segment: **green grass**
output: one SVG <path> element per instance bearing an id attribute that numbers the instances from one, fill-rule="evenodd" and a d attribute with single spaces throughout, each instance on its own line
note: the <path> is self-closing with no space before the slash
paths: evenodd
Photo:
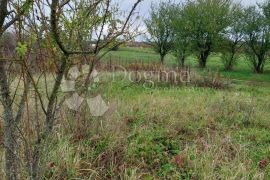
<path id="1" fill-rule="evenodd" d="M 270 64 L 269 60 L 266 64 L 265 71 L 263 74 L 257 74 L 253 72 L 252 67 L 249 61 L 242 57 L 238 59 L 238 61 L 233 71 L 229 72 L 224 71 L 224 67 L 221 59 L 219 55 L 212 54 L 209 58 L 207 64 L 207 68 L 213 71 L 219 71 L 223 77 L 232 79 L 236 79 L 254 81 L 266 81 L 270 82 Z M 121 63 L 131 63 L 137 61 L 147 63 L 152 62 L 159 63 L 160 58 L 158 54 L 154 52 L 151 48 L 144 48 L 126 47 L 122 47 L 117 51 L 113 51 L 108 53 L 104 58 L 105 62 L 111 59 L 115 62 L 119 61 Z M 189 56 L 186 61 L 186 65 L 197 69 L 198 63 L 198 59 L 194 56 Z M 169 66 L 176 66 L 177 64 L 176 58 L 170 54 L 166 56 L 165 62 Z"/>
<path id="2" fill-rule="evenodd" d="M 138 61 L 141 62 L 142 60 L 145 64 L 146 63 L 152 62 L 159 63 L 160 58 L 158 54 L 153 51 L 153 50 L 149 48 L 131 47 L 122 47 L 117 51 L 112 51 L 107 54 L 104 58 L 105 61 L 110 59 L 110 58 L 115 61 L 119 61 L 123 63 L 130 63 Z M 175 64 L 176 60 L 175 59 L 172 55 L 168 55 L 166 58 L 166 62 L 168 65 Z"/>
<path id="3" fill-rule="evenodd" d="M 212 55 L 207 66 L 211 69 L 220 71 L 223 76 L 235 79 L 228 88 L 218 90 L 205 87 L 157 85 L 153 88 L 145 88 L 141 83 L 133 83 L 126 80 L 121 80 L 121 72 L 114 82 L 111 78 L 110 73 L 101 74 L 99 85 L 89 93 L 91 97 L 95 94 L 101 94 L 110 107 L 109 111 L 102 117 L 92 117 L 87 104 L 83 104 L 80 111 L 76 113 L 63 106 L 56 122 L 55 133 L 46 143 L 41 152 L 42 156 L 40 164 L 42 171 L 42 179 L 142 179 L 150 180 L 159 179 L 270 179 L 270 102 L 270 87 L 269 66 L 267 66 L 265 74 L 259 75 L 253 74 L 247 62 L 241 59 L 233 72 L 224 72 L 220 57 Z M 122 48 L 114 53 L 114 57 L 121 56 L 133 62 L 140 53 L 142 60 L 152 59 L 158 62 L 158 56 L 151 49 L 127 48 Z M 30 119 L 26 119 L 22 122 L 35 122 L 34 101 L 29 99 L 29 111 Z M 187 63 L 195 68 L 197 63 L 195 57 L 189 57 Z M 174 64 L 173 56 L 168 56 L 166 62 Z M 45 82 L 40 81 L 39 88 L 44 89 Z M 53 79 L 52 75 L 47 82 L 51 86 Z M 40 120 L 44 119 L 44 115 L 40 114 Z M 24 173 L 21 179 L 27 179 Z M 1 157 L 4 150 L 0 150 Z M 268 162 L 262 166 L 263 161 Z"/>
<path id="4" fill-rule="evenodd" d="M 53 161 L 55 165 L 49 178 L 69 178 L 118 179 L 270 179 L 270 166 L 260 167 L 260 161 L 265 160 L 270 161 L 269 119 L 270 115 L 269 108 L 270 91 L 269 87 L 256 87 L 252 84 L 242 83 L 234 83 L 231 89 L 217 90 L 209 88 L 185 87 L 170 87 L 162 86 L 151 89 L 145 89 L 143 85 L 120 80 L 112 81 L 106 75 L 101 80 L 98 91 L 110 104 L 110 109 L 106 116 L 99 118 L 92 118 L 87 110 L 87 106 L 83 107 L 78 121 L 77 116 L 65 110 L 61 124 L 69 124 L 71 129 L 59 128 L 58 133 L 58 139 L 49 144 L 50 151 L 45 151 L 43 164 Z M 48 167 L 43 167 L 48 171 Z"/>

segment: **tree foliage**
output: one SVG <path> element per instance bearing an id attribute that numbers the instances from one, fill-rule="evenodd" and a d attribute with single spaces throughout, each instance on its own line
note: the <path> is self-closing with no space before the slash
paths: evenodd
<path id="1" fill-rule="evenodd" d="M 151 4 L 151 8 L 150 15 L 149 19 L 145 20 L 145 24 L 150 35 L 150 39 L 149 37 L 148 40 L 151 45 L 156 52 L 159 53 L 161 62 L 163 65 L 165 56 L 172 50 L 173 46 L 173 38 L 172 40 L 173 35 L 170 24 L 172 19 L 171 15 L 172 15 L 170 12 L 172 8 L 171 4 L 163 2 L 158 5 Z"/>
<path id="2" fill-rule="evenodd" d="M 171 20 L 171 28 L 173 36 L 173 46 L 172 51 L 176 58 L 177 58 L 178 62 L 181 67 L 184 67 L 185 63 L 185 60 L 190 50 L 190 44 L 191 36 L 189 26 L 186 26 L 186 22 L 184 13 L 183 8 L 184 10 L 184 5 L 182 4 L 178 4 L 180 5 L 173 5 L 173 7 L 171 11 L 170 11 L 172 19 Z"/>
<path id="3" fill-rule="evenodd" d="M 244 31 L 245 35 L 244 37 L 247 44 L 246 52 L 248 56 L 248 58 L 251 62 L 254 68 L 254 71 L 258 73 L 262 73 L 264 69 L 264 67 L 269 50 L 270 46 L 270 32 L 269 25 L 267 21 L 266 16 L 267 16 L 266 11 L 262 11 L 262 7 L 259 8 L 255 6 L 254 6 L 247 8 L 245 11 L 245 15 L 244 20 L 245 18 Z"/>
<path id="4" fill-rule="evenodd" d="M 196 1 L 190 1 L 186 4 L 183 12 L 187 28 L 191 34 L 191 38 L 192 48 L 193 52 L 198 54 L 199 62 L 200 67 L 204 68 L 206 65 L 208 57 L 213 50 L 216 43 L 218 37 L 224 30 L 229 24 L 229 18 L 231 2 L 230 0 L 198 0 Z"/>
<path id="5" fill-rule="evenodd" d="M 243 42 L 244 32 L 244 26 L 245 22 L 244 13 L 244 9 L 238 4 L 234 4 L 236 5 L 233 5 L 229 19 L 230 24 L 229 25 L 222 34 L 222 39 L 220 42 L 220 48 L 219 48 L 223 55 L 222 57 L 225 69 L 225 70 L 229 71 L 233 70 L 233 66 L 238 62 L 236 62 L 239 57 L 239 51 L 244 44 Z"/>

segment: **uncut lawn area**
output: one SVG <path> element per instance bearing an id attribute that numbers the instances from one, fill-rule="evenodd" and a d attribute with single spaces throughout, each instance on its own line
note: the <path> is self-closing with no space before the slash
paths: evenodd
<path id="1" fill-rule="evenodd" d="M 270 167 L 268 163 L 270 159 L 270 110 L 270 88 L 268 84 L 262 84 L 258 87 L 252 83 L 241 82 L 232 84 L 229 89 L 218 90 L 209 88 L 156 86 L 152 89 L 146 89 L 142 84 L 136 84 L 120 79 L 112 81 L 105 77 L 100 80 L 100 86 L 96 89 L 110 105 L 111 109 L 104 117 L 92 118 L 83 110 L 81 115 L 86 122 L 79 131 L 70 131 L 58 130 L 58 141 L 52 141 L 48 147 L 52 149 L 44 154 L 44 161 L 55 162 L 56 166 L 56 173 L 52 175 L 55 179 L 65 169 L 68 178 L 85 178 L 90 177 L 100 179 L 104 178 L 141 179 L 246 179 L 270 179 Z M 74 124 L 74 118 L 67 111 L 59 123 L 68 124 Z"/>

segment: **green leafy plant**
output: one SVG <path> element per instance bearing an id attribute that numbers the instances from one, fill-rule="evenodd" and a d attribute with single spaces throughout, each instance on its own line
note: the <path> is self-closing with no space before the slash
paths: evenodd
<path id="1" fill-rule="evenodd" d="M 20 42 L 18 42 L 16 49 L 17 54 L 21 57 L 25 56 L 25 55 L 27 51 L 27 45 Z"/>

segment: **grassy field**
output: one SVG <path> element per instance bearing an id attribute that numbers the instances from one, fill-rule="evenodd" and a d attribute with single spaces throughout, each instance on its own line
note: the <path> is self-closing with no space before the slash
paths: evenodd
<path id="1" fill-rule="evenodd" d="M 162 179 L 247 179 L 270 179 L 270 110 L 270 87 L 269 66 L 266 67 L 266 73 L 261 75 L 253 74 L 249 66 L 245 64 L 243 58 L 238 64 L 234 72 L 227 73 L 222 70 L 222 63 L 218 57 L 212 56 L 208 64 L 210 68 L 220 70 L 223 76 L 238 79 L 233 81 L 228 88 L 216 89 L 205 87 L 183 86 L 157 85 L 153 88 L 146 88 L 140 83 L 134 83 L 122 78 L 122 73 L 113 80 L 110 73 L 101 73 L 100 82 L 90 93 L 91 96 L 101 94 L 110 107 L 105 116 L 96 118 L 92 116 L 87 105 L 83 104 L 78 112 L 70 111 L 65 105 L 62 109 L 57 121 L 54 134 L 44 147 L 40 164 L 42 171 L 43 179 L 119 179 L 128 180 L 143 179 L 147 180 Z M 127 59 L 131 62 L 137 58 L 145 61 L 149 60 L 158 61 L 158 56 L 149 49 L 134 49 L 124 48 L 116 52 L 112 52 L 111 57 L 122 57 Z M 195 68 L 196 63 L 194 58 L 189 58 L 188 63 Z M 172 56 L 167 56 L 167 63 L 176 63 Z M 39 88 L 44 88 L 41 80 Z M 31 113 L 31 106 L 29 115 L 35 117 Z"/>
<path id="2" fill-rule="evenodd" d="M 183 87 L 173 87 L 165 86 L 147 89 L 142 85 L 120 80 L 112 81 L 104 77 L 96 91 L 102 95 L 110 105 L 110 110 L 104 117 L 92 119 L 86 107 L 81 107 L 80 116 L 67 111 L 63 111 L 61 117 L 55 139 L 49 143 L 45 152 L 43 161 L 44 165 L 53 162 L 55 167 L 44 167 L 47 178 L 57 179 L 66 178 L 114 179 L 270 179 L 270 167 L 268 163 L 270 159 L 270 131 L 269 119 L 270 115 L 269 108 L 270 90 L 269 86 L 258 87 L 252 84 L 234 84 L 230 89 L 216 90 L 209 88 Z"/>
<path id="3" fill-rule="evenodd" d="M 257 74 L 253 72 L 252 67 L 249 61 L 243 57 L 239 58 L 239 59 L 233 71 L 229 72 L 224 71 L 224 66 L 221 59 L 219 55 L 211 55 L 208 60 L 207 67 L 212 70 L 221 72 L 222 76 L 227 78 L 244 80 L 257 81 L 270 81 L 270 60 L 266 63 L 265 70 L 264 74 Z M 141 61 L 146 63 L 151 62 L 159 63 L 159 55 L 150 48 L 142 48 L 126 47 L 122 47 L 117 51 L 113 51 L 107 54 L 107 56 L 103 59 L 108 61 L 110 58 L 116 61 L 119 61 L 123 63 L 130 63 L 138 61 L 141 62 Z M 186 65 L 191 67 L 196 68 L 198 64 L 197 58 L 193 56 L 187 57 Z M 170 54 L 166 56 L 165 63 L 169 66 L 173 66 L 177 65 L 177 61 L 175 57 Z"/>

